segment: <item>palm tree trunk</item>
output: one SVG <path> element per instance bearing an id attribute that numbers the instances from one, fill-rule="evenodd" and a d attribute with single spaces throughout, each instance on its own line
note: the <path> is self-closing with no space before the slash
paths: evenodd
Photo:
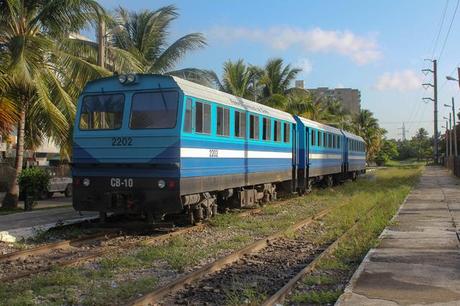
<path id="1" fill-rule="evenodd" d="M 25 120 L 25 108 L 23 107 L 19 114 L 19 118 L 17 134 L 16 154 L 15 165 L 15 173 L 12 180 L 9 190 L 2 202 L 2 207 L 7 208 L 15 208 L 18 206 L 19 188 L 17 179 L 22 170 L 23 165 L 24 147 L 24 142 Z"/>

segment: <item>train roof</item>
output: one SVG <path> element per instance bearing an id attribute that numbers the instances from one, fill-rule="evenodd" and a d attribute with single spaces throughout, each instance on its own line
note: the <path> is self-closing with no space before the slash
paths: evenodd
<path id="1" fill-rule="evenodd" d="M 304 125 L 310 127 L 314 127 L 318 129 L 333 133 L 340 134 L 341 134 L 341 130 L 331 126 L 324 124 L 308 119 L 297 116 L 296 116 Z"/>
<path id="2" fill-rule="evenodd" d="M 269 107 L 265 105 L 242 98 L 211 88 L 174 76 L 172 77 L 182 91 L 187 95 L 209 101 L 221 103 L 221 104 L 256 113 L 284 120 L 289 122 L 296 123 L 292 115 L 286 112 Z"/>
<path id="3" fill-rule="evenodd" d="M 344 130 L 342 130 L 343 133 L 347 138 L 357 140 L 363 142 L 364 142 L 364 139 L 361 137 L 352 133 L 348 132 Z"/>

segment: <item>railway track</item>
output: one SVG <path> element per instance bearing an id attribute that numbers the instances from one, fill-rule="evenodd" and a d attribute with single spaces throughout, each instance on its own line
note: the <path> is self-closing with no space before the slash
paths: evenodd
<path id="1" fill-rule="evenodd" d="M 182 295 L 178 300 L 174 294 L 178 291 L 185 288 L 185 286 L 200 280 L 214 272 L 229 276 L 231 273 L 221 273 L 222 269 L 227 269 L 236 263 L 242 258 L 250 254 L 258 252 L 274 244 L 275 241 L 281 239 L 289 231 L 295 231 L 301 228 L 309 225 L 328 214 L 334 208 L 327 208 L 313 216 L 288 227 L 287 229 L 269 236 L 263 239 L 258 240 L 243 248 L 229 255 L 219 259 L 199 269 L 181 277 L 172 282 L 149 293 L 138 299 L 131 301 L 130 305 L 150 305 L 159 303 L 162 304 L 180 304 L 184 302 L 184 299 L 189 298 Z M 214 287 L 204 285 L 200 287 L 209 293 L 217 293 Z M 207 302 L 196 301 L 192 301 L 191 304 L 203 304 Z M 196 287 L 187 287 L 189 291 L 196 292 Z M 215 297 L 218 298 L 210 301 L 219 301 L 219 297 Z M 207 290 L 212 287 L 214 290 Z M 222 290 L 218 293 L 223 293 Z"/>
<path id="2" fill-rule="evenodd" d="M 96 259 L 102 256 L 109 254 L 114 251 L 119 251 L 142 245 L 148 245 L 160 242 L 176 236 L 199 230 L 205 227 L 207 224 L 199 224 L 194 226 L 182 228 L 164 233 L 158 233 L 154 236 L 146 238 L 124 239 L 111 243 L 117 238 L 123 237 L 115 233 L 104 233 L 92 235 L 84 238 L 69 240 L 43 245 L 33 249 L 15 252 L 4 255 L 0 257 L 0 281 L 12 281 L 39 273 L 49 271 L 57 267 L 62 267 L 76 265 L 80 263 Z"/>
<path id="3" fill-rule="evenodd" d="M 42 245 L 34 248 L 9 253 L 0 256 L 0 282 L 12 281 L 31 276 L 40 273 L 49 271 L 57 267 L 63 267 L 77 265 L 83 262 L 93 260 L 116 251 L 124 250 L 134 247 L 150 245 L 164 241 L 177 236 L 204 229 L 208 223 L 201 223 L 196 225 L 177 229 L 166 232 L 156 232 L 156 235 L 147 238 L 143 237 L 136 239 L 132 239 L 125 243 L 121 241 L 110 246 L 110 242 L 121 236 L 114 229 L 105 231 L 82 238 L 66 240 Z M 256 208 L 238 213 L 238 216 L 243 217 L 262 212 L 262 208 Z M 273 204 L 276 205 L 281 205 L 283 201 Z"/>
<path id="4" fill-rule="evenodd" d="M 322 245 L 314 245 L 301 234 L 292 238 L 285 237 L 287 232 L 296 232 L 303 228 L 307 228 L 314 223 L 328 214 L 340 205 L 323 210 L 315 215 L 299 222 L 282 231 L 255 242 L 229 255 L 219 259 L 199 269 L 181 277 L 172 282 L 153 291 L 135 300 L 131 301 L 130 305 L 171 305 L 176 304 L 199 305 L 216 305 L 224 303 L 233 294 L 235 298 L 241 297 L 247 290 L 258 288 L 272 295 L 263 305 L 274 305 L 283 299 L 287 294 L 304 275 L 312 271 L 319 261 L 334 250 L 345 235 L 357 226 L 360 219 L 355 220 L 354 225 L 328 246 Z M 370 208 L 365 215 L 366 217 L 374 208 Z M 264 300 L 263 296 L 259 296 L 260 302 Z M 235 305 L 242 301 L 234 302 Z"/>

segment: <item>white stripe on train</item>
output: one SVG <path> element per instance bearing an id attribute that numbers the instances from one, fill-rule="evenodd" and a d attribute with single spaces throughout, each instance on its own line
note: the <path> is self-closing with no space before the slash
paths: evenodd
<path id="1" fill-rule="evenodd" d="M 184 158 L 262 158 L 285 159 L 292 159 L 292 153 L 290 152 L 256 151 L 234 150 L 224 149 L 191 148 L 190 148 L 181 148 L 181 157 Z M 342 159 L 342 154 L 332 154 L 310 153 L 309 156 L 310 159 Z M 350 156 L 350 159 L 364 159 L 364 156 Z"/>
<path id="2" fill-rule="evenodd" d="M 192 158 L 262 158 L 285 159 L 292 159 L 292 152 L 283 152 L 261 151 L 251 151 L 239 150 L 217 149 L 191 148 L 181 148 L 181 158 Z"/>

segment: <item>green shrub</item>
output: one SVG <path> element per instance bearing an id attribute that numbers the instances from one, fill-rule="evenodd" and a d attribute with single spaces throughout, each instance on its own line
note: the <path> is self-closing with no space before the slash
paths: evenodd
<path id="1" fill-rule="evenodd" d="M 49 183 L 50 177 L 49 173 L 45 170 L 41 168 L 35 167 L 23 169 L 18 178 L 18 182 L 20 187 L 20 193 L 24 193 L 24 195 L 28 196 L 32 196 L 34 200 L 38 199 L 41 193 L 46 192 Z"/>

